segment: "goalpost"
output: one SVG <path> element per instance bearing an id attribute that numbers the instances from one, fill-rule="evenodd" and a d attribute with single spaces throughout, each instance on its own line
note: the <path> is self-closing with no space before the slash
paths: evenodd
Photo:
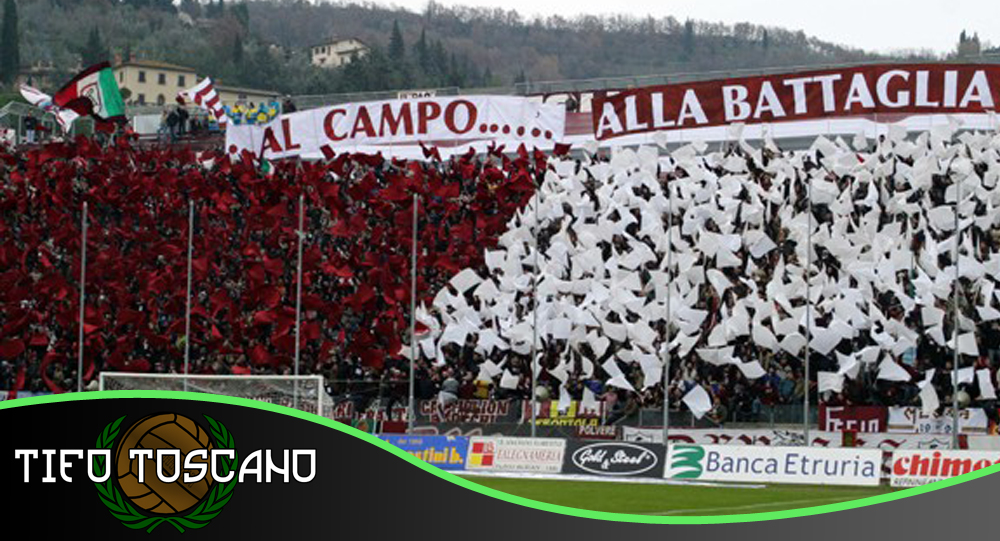
<path id="1" fill-rule="evenodd" d="M 311 413 L 326 416 L 332 412 L 333 403 L 326 391 L 323 377 L 318 375 L 287 376 L 279 375 L 210 375 L 150 374 L 114 372 L 100 372 L 99 377 L 99 390 L 159 390 L 199 392 L 245 398 L 292 407 Z"/>

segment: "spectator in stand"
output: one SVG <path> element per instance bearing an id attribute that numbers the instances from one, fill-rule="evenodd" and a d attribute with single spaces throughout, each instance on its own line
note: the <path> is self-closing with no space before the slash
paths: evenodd
<path id="1" fill-rule="evenodd" d="M 722 428 L 728 417 L 728 410 L 719 396 L 716 395 L 712 397 L 712 408 L 707 415 L 708 420 L 715 424 L 717 427 Z"/>
<path id="2" fill-rule="evenodd" d="M 454 376 L 453 370 L 449 369 L 444 374 L 445 378 L 441 385 L 439 393 L 439 403 L 443 408 L 457 401 L 459 398 L 460 385 L 458 380 Z"/>
<path id="3" fill-rule="evenodd" d="M 190 115 L 186 108 L 182 105 L 177 105 L 178 127 L 178 133 L 179 137 L 185 137 L 188 133 L 188 123 Z"/>
<path id="4" fill-rule="evenodd" d="M 253 125 L 257 124 L 257 108 L 253 102 L 250 102 L 246 107 L 243 113 L 244 119 L 243 118 L 244 123 L 249 125 Z"/>
<path id="5" fill-rule="evenodd" d="M 34 144 L 36 141 L 36 131 L 38 123 L 36 118 L 30 114 L 23 119 L 23 124 L 25 135 L 25 142 L 29 144 Z"/>
<path id="6" fill-rule="evenodd" d="M 261 105 L 257 111 L 256 116 L 256 124 L 261 125 L 267 124 L 271 120 L 272 116 L 269 114 L 269 110 L 262 105 Z"/>
<path id="7" fill-rule="evenodd" d="M 169 140 L 170 130 L 168 123 L 169 111 L 166 107 L 161 112 L 160 120 L 159 125 L 157 132 L 158 140 L 161 142 L 166 142 Z"/>
<path id="8" fill-rule="evenodd" d="M 178 138 L 180 117 L 176 109 L 172 109 L 167 115 L 166 122 L 170 140 L 172 142 L 176 142 Z"/>

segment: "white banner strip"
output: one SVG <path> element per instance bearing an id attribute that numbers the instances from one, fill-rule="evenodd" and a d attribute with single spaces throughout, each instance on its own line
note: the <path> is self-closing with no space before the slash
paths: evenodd
<path id="1" fill-rule="evenodd" d="M 562 105 L 539 103 L 522 97 L 500 96 L 469 96 L 459 97 L 395 100 L 337 105 L 283 115 L 264 125 L 228 126 L 226 134 L 226 147 L 230 153 L 238 155 L 245 151 L 271 159 L 297 156 L 307 159 L 324 158 L 324 147 L 336 153 L 382 153 L 385 157 L 423 158 L 421 143 L 429 147 L 437 147 L 442 155 L 465 152 L 471 147 L 480 152 L 492 144 L 507 145 L 509 151 L 523 143 L 529 148 L 551 149 L 564 137 L 565 109 Z"/>

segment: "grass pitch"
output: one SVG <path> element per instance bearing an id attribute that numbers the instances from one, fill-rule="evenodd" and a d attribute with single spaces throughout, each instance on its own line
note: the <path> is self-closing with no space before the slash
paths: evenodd
<path id="1" fill-rule="evenodd" d="M 537 501 L 581 509 L 607 512 L 664 516 L 712 516 L 759 513 L 796 509 L 839 503 L 884 494 L 894 490 L 888 487 L 836 487 L 775 485 L 764 488 L 740 488 L 582 481 L 570 481 L 481 477 L 468 476 L 469 480 L 494 489 Z"/>

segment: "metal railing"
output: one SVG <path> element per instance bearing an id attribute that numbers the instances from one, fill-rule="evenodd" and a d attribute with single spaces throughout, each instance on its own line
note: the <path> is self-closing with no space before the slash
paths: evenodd
<path id="1" fill-rule="evenodd" d="M 345 103 L 388 100 L 397 98 L 400 93 L 417 92 L 432 92 L 437 96 L 455 96 L 461 93 L 466 94 L 472 93 L 470 89 L 462 89 L 458 87 L 444 87 L 415 90 L 398 90 L 340 93 L 312 95 L 303 95 L 293 96 L 292 100 L 299 110 L 314 108 Z"/>
<path id="2" fill-rule="evenodd" d="M 15 131 L 13 144 L 21 144 L 27 142 L 27 130 L 24 122 L 26 118 L 31 117 L 35 118 L 44 131 L 35 130 L 34 143 L 56 134 L 61 136 L 61 129 L 54 115 L 32 105 L 16 101 L 10 101 L 0 109 L 0 127 Z M 93 133 L 93 121 L 88 118 L 79 118 L 74 122 L 69 134 L 72 138 L 78 135 L 88 135 Z"/>

